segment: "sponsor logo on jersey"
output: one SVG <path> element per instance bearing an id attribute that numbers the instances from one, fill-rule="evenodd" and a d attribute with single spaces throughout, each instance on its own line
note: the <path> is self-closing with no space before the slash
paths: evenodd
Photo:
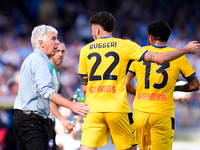
<path id="1" fill-rule="evenodd" d="M 101 85 L 97 86 L 92 86 L 89 88 L 89 92 L 92 93 L 115 93 L 116 91 L 116 87 L 115 86 L 107 85 Z"/>
<path id="2" fill-rule="evenodd" d="M 167 98 L 165 94 L 161 94 L 151 93 L 138 93 L 137 95 L 137 99 L 142 100 L 159 100 L 157 101 L 162 100 L 166 100 Z"/>

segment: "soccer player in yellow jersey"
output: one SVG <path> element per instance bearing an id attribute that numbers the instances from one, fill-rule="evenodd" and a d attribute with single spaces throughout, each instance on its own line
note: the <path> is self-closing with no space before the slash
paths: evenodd
<path id="1" fill-rule="evenodd" d="M 184 55 L 170 62 L 160 64 L 148 62 L 144 60 L 140 62 L 134 61 L 129 68 L 126 84 L 127 84 L 127 91 L 135 95 L 133 106 L 133 118 L 135 126 L 137 140 L 140 150 L 171 150 L 173 141 L 175 124 L 174 117 L 174 108 L 175 110 L 173 95 L 173 91 L 183 91 L 187 92 L 192 91 L 199 90 L 199 82 L 195 74 L 195 72 L 189 63 L 185 55 Z M 148 40 L 150 45 L 143 48 L 156 53 L 171 52 L 175 51 L 175 49 L 165 46 L 171 33 L 171 30 L 167 23 L 163 21 L 158 21 L 150 24 L 147 29 L 148 33 Z M 174 87 L 180 72 L 183 76 L 188 82 L 186 85 Z M 136 95 L 135 90 L 131 82 L 131 81 L 135 75 L 137 80 Z"/>
<path id="2" fill-rule="evenodd" d="M 138 61 L 144 60 L 159 63 L 167 62 L 181 56 L 186 53 L 197 53 L 199 44 L 194 41 L 189 43 L 187 46 L 175 51 L 161 54 L 150 52 L 131 41 L 112 37 L 112 32 L 114 28 L 115 20 L 114 16 L 112 14 L 103 11 L 98 13 L 90 18 L 90 23 L 92 30 L 92 35 L 95 41 L 88 44 L 82 48 L 80 53 L 79 68 L 78 72 L 81 77 L 83 91 L 86 96 L 86 102 L 91 109 L 89 113 L 85 116 L 82 128 L 81 146 L 81 150 L 96 150 L 97 148 L 106 144 L 108 133 L 111 132 L 112 142 L 114 143 L 117 150 L 136 150 L 136 146 L 135 131 L 133 123 L 131 110 L 127 101 L 126 82 L 126 67 L 130 59 Z"/>

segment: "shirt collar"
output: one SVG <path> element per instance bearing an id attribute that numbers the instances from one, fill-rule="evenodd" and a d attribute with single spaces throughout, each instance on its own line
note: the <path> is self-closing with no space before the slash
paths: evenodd
<path id="1" fill-rule="evenodd" d="M 104 37 L 100 37 L 103 38 L 109 38 L 113 36 L 102 36 Z"/>
<path id="2" fill-rule="evenodd" d="M 50 62 L 50 61 L 46 54 L 41 50 L 37 48 L 35 48 L 34 51 L 35 53 L 39 53 L 49 64 Z"/>
<path id="3" fill-rule="evenodd" d="M 151 45 L 157 48 L 164 48 L 168 46 L 164 45 L 166 46 L 158 46 L 153 44 Z"/>

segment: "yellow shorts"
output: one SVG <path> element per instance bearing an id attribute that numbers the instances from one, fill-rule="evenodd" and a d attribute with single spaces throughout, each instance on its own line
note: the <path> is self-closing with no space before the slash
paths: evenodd
<path id="1" fill-rule="evenodd" d="M 137 141 L 139 146 L 140 150 L 171 150 L 172 148 L 173 141 L 174 135 L 175 119 L 169 116 L 157 114 L 147 113 L 135 110 L 133 112 L 133 118 L 135 126 L 136 132 Z"/>
<path id="2" fill-rule="evenodd" d="M 95 148 L 100 147 L 106 144 L 107 139 L 109 130 L 112 138 L 112 143 L 115 144 L 116 149 L 119 150 L 124 150 L 129 148 L 132 146 L 137 144 L 136 139 L 135 133 L 135 129 L 132 118 L 132 113 L 119 113 L 115 112 L 103 113 L 99 112 L 101 113 L 91 113 L 87 114 L 84 118 L 84 122 L 82 126 L 81 145 L 89 147 L 93 147 Z"/>

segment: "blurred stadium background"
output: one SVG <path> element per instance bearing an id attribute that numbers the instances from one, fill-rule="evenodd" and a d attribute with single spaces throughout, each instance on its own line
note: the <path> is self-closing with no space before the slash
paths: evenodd
<path id="1" fill-rule="evenodd" d="M 19 73 L 20 66 L 25 58 L 33 51 L 31 47 L 30 40 L 31 32 L 35 26 L 42 24 L 47 24 L 55 27 L 59 32 L 59 39 L 67 45 L 67 53 L 63 63 L 60 69 L 60 80 L 68 94 L 70 96 L 74 93 L 76 89 L 81 87 L 79 78 L 77 74 L 79 53 L 81 48 L 86 44 L 93 40 L 90 27 L 88 23 L 89 18 L 96 13 L 103 10 L 111 12 L 116 18 L 116 26 L 112 36 L 129 39 L 143 46 L 148 44 L 146 27 L 151 21 L 162 20 L 167 21 L 172 29 L 172 33 L 168 45 L 175 48 L 179 48 L 185 46 L 189 41 L 194 40 L 200 41 L 200 0 L 147 0 L 97 0 L 23 0 L 7 0 L 5 1 L 0 1 L 0 145 L 5 144 L 3 149 L 8 150 L 17 150 L 14 137 L 12 133 L 12 110 L 13 102 L 18 91 Z M 175 144 L 174 150 L 179 150 L 200 149 L 200 91 L 192 93 L 189 99 L 185 101 L 175 101 L 176 108 L 175 113 L 176 117 Z M 198 79 L 200 79 L 200 52 L 195 55 L 186 55 L 196 72 Z M 115 148 L 109 144 L 99 149 L 110 150 Z M 133 96 L 128 95 L 129 104 L 131 105 Z M 181 75 L 178 80 L 184 80 Z M 77 138 L 80 138 L 80 132 L 78 132 Z"/>

